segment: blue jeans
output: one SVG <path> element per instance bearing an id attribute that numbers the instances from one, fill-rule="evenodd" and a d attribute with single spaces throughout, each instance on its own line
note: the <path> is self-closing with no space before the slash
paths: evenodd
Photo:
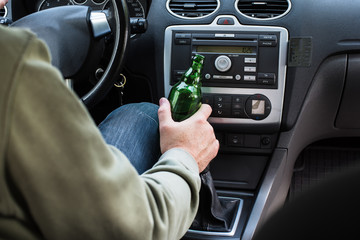
<path id="1" fill-rule="evenodd" d="M 105 120 L 99 124 L 99 128 L 104 138 L 107 143 L 116 147 L 124 153 L 140 174 L 153 166 L 158 160 L 160 156 L 159 131 L 159 122 L 157 113 L 158 109 L 157 105 L 149 103 L 136 103 L 124 105 L 118 108 L 109 114 Z"/>

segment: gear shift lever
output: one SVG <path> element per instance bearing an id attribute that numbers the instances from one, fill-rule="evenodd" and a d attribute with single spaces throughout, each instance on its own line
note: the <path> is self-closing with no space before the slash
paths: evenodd
<path id="1" fill-rule="evenodd" d="M 200 197 L 200 201 L 198 211 L 196 216 L 190 228 L 190 229 L 195 230 L 207 231 L 226 232 L 231 231 L 231 225 L 236 211 L 239 205 L 239 200 L 235 200 L 219 199 L 215 189 L 212 177 L 208 166 L 204 171 L 200 173 L 201 182 Z"/>

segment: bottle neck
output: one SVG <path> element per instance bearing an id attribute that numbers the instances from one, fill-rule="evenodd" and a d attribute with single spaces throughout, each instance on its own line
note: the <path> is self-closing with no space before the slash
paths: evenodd
<path id="1" fill-rule="evenodd" d="M 191 67 L 185 72 L 183 80 L 188 84 L 191 85 L 195 85 L 200 84 L 201 80 L 201 76 L 202 64 L 198 63 L 194 61 Z"/>

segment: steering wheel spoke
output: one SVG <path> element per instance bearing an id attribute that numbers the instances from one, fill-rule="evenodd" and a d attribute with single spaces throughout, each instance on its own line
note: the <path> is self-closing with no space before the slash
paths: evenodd
<path id="1" fill-rule="evenodd" d="M 101 11 L 92 11 L 90 14 L 90 21 L 92 28 L 93 32 L 93 36 L 96 38 L 102 37 L 111 33 L 111 29 L 107 19 L 107 17 L 105 13 Z"/>

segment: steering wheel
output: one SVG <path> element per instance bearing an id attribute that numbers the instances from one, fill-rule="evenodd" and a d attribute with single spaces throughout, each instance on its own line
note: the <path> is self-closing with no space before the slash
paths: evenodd
<path id="1" fill-rule="evenodd" d="M 85 79 L 89 79 L 89 74 L 94 74 L 106 46 L 105 39 L 110 37 L 113 44 L 113 48 L 111 52 L 107 66 L 102 75 L 95 85 L 86 93 L 80 98 L 89 109 L 97 103 L 106 95 L 113 85 L 116 79 L 120 78 L 120 72 L 122 68 L 124 56 L 129 36 L 129 15 L 127 7 L 126 0 L 110 0 L 112 3 L 112 10 L 107 14 L 102 11 L 92 11 L 88 6 L 67 6 L 52 8 L 34 13 L 24 17 L 14 22 L 10 27 L 22 27 L 31 29 L 38 37 L 46 42 L 50 50 L 52 58 L 52 64 L 59 69 L 65 79 L 76 82 Z"/>

